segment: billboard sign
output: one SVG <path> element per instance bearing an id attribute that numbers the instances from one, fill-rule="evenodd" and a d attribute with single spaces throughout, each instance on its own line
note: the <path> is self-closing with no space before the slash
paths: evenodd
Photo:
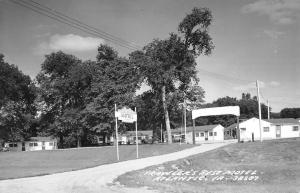
<path id="1" fill-rule="evenodd" d="M 115 111 L 115 117 L 122 121 L 126 123 L 132 123 L 137 121 L 137 113 L 129 108 L 127 107 L 123 107 L 122 109 Z"/>
<path id="2" fill-rule="evenodd" d="M 199 117 L 208 116 L 225 115 L 229 114 L 231 115 L 240 116 L 240 110 L 239 106 L 226 106 L 224 107 L 220 107 L 208 108 L 193 110 L 192 113 L 192 119 L 195 119 Z"/>

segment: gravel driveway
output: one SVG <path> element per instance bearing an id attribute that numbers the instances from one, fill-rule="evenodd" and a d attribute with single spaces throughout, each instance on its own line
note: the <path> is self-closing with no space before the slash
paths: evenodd
<path id="1" fill-rule="evenodd" d="M 219 143 L 215 144 L 206 144 L 181 151 L 173 153 L 157 156 L 121 162 L 106 165 L 102 165 L 97 167 L 75 171 L 42 176 L 7 180 L 0 181 L 0 192 L 3 193 L 114 193 L 118 192 L 129 193 L 141 192 L 145 193 L 150 192 L 156 192 L 145 188 L 128 188 L 117 185 L 112 185 L 113 180 L 120 175 L 130 171 L 142 169 L 149 166 L 161 164 L 162 163 L 179 159 L 200 153 L 218 148 L 228 144 L 229 143 Z"/>

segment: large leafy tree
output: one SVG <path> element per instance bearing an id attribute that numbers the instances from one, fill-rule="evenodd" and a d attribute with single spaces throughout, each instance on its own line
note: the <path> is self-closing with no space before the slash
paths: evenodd
<path id="1" fill-rule="evenodd" d="M 161 93 L 153 90 L 150 90 L 136 97 L 136 104 L 138 111 L 138 116 L 139 128 L 143 129 L 152 130 L 157 136 L 159 138 L 161 126 L 165 131 L 165 125 L 162 124 L 164 120 L 164 114 L 161 97 Z M 204 93 L 203 89 L 199 86 L 189 86 L 189 88 L 184 92 L 178 89 L 168 93 L 166 98 L 167 98 L 168 109 L 170 120 L 170 127 L 175 128 L 183 126 L 184 122 L 184 104 L 185 106 L 184 99 L 185 99 L 187 105 L 187 109 L 191 110 L 198 107 L 203 103 Z"/>
<path id="2" fill-rule="evenodd" d="M 281 110 L 280 113 L 280 117 L 283 118 L 300 118 L 300 108 L 285 108 Z"/>
<path id="3" fill-rule="evenodd" d="M 88 145 L 93 143 L 93 136 L 98 133 L 112 133 L 114 126 L 114 104 L 132 107 L 134 102 L 133 98 L 139 79 L 136 75 L 136 68 L 125 58 L 119 57 L 116 51 L 110 47 L 105 45 L 100 45 L 98 49 L 97 62 L 89 61 L 83 62 L 71 55 L 66 54 L 62 52 L 58 52 L 47 55 L 42 67 L 41 73 L 38 75 L 37 79 L 40 85 L 40 94 L 42 110 L 41 123 L 41 132 L 47 135 L 53 135 L 59 137 L 61 146 L 73 146 Z M 126 125 L 121 125 L 122 129 L 126 129 Z"/>
<path id="4" fill-rule="evenodd" d="M 88 96 L 88 103 L 83 112 L 87 123 L 89 127 L 93 128 L 95 132 L 106 134 L 111 134 L 114 130 L 114 112 L 115 104 L 119 107 L 127 106 L 130 107 L 134 107 L 134 98 L 135 92 L 138 86 L 139 78 L 137 75 L 137 68 L 125 58 L 119 57 L 117 52 L 112 48 L 106 45 L 100 45 L 98 49 L 97 61 L 93 68 L 93 78 L 91 86 L 91 91 Z M 131 125 L 120 124 L 120 130 L 127 129 Z"/>
<path id="5" fill-rule="evenodd" d="M 15 141 L 25 140 L 32 136 L 36 134 L 35 125 L 36 127 L 35 121 L 36 109 L 35 104 L 36 92 L 36 88 L 29 76 L 25 75 L 14 65 L 9 64 L 4 61 L 4 55 L 0 54 L 0 131 L 1 137 L 6 140 Z"/>
<path id="6" fill-rule="evenodd" d="M 170 123 L 167 99 L 167 95 L 175 90 L 176 83 L 179 84 L 179 89 L 185 92 L 193 80 L 197 82 L 195 57 L 196 57 L 202 54 L 209 55 L 213 47 L 211 38 L 208 33 L 208 28 L 212 20 L 211 12 L 205 8 L 194 8 L 191 13 L 187 15 L 179 25 L 179 34 L 170 33 L 170 37 L 164 40 L 155 40 L 145 46 L 143 50 L 134 52 L 130 54 L 130 60 L 136 67 L 144 80 L 152 89 L 161 94 L 161 98 L 163 109 L 166 128 L 168 136 L 168 143 L 172 143 Z"/>
<path id="7" fill-rule="evenodd" d="M 39 92 L 40 94 L 40 105 L 42 106 L 41 125 L 41 132 L 42 132 L 48 135 L 53 135 L 60 138 L 60 146 L 64 146 L 64 137 L 77 133 L 77 140 L 79 145 L 81 129 L 82 129 L 80 116 L 79 112 L 85 107 L 85 102 L 86 90 L 90 87 L 91 78 L 85 65 L 77 58 L 59 51 L 59 52 L 48 54 L 44 62 L 43 62 L 41 71 L 38 75 L 37 78 L 40 88 Z"/>

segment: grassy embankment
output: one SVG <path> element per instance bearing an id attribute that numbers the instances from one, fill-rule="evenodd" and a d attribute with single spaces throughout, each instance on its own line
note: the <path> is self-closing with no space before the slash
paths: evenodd
<path id="1" fill-rule="evenodd" d="M 186 193 L 193 192 L 241 192 L 245 193 L 260 192 L 280 193 L 295 192 L 300 192 L 300 138 L 295 139 L 285 139 L 261 142 L 232 144 L 215 150 L 176 161 L 171 162 L 128 173 L 121 176 L 116 180 L 127 186 L 139 187 L 144 186 L 164 192 L 182 192 Z M 161 172 L 172 172 L 174 173 L 163 173 Z"/>

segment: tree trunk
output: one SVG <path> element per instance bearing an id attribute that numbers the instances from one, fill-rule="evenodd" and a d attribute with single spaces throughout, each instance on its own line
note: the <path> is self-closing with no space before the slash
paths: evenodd
<path id="1" fill-rule="evenodd" d="M 172 137 L 171 133 L 170 124 L 169 116 L 167 107 L 166 98 L 166 88 L 164 85 L 162 88 L 162 98 L 163 108 L 164 112 L 165 120 L 167 135 L 168 143 L 171 144 L 172 142 Z"/>
<path id="2" fill-rule="evenodd" d="M 81 137 L 79 133 L 79 130 L 77 130 L 77 148 L 81 147 Z"/>
<path id="3" fill-rule="evenodd" d="M 64 148 L 64 144 L 63 135 L 61 134 L 59 134 L 59 148 Z"/>

